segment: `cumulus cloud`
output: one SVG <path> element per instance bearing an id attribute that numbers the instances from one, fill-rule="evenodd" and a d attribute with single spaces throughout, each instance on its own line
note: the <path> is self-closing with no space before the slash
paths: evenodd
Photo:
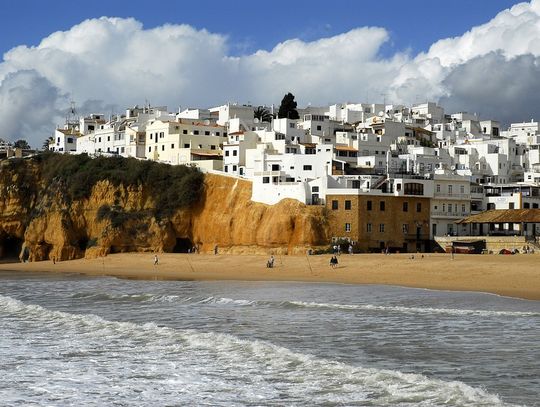
<path id="1" fill-rule="evenodd" d="M 500 13 L 487 23 L 473 28 L 461 36 L 437 41 L 425 52 L 414 56 L 402 51 L 388 58 L 380 57 L 380 49 L 390 38 L 387 29 L 374 27 L 361 27 L 339 35 L 310 42 L 293 39 L 277 44 L 274 48 L 240 56 L 231 56 L 229 50 L 234 47 L 225 36 L 185 25 L 165 25 L 147 30 L 137 20 L 106 17 L 84 21 L 68 30 L 51 34 L 34 47 L 20 46 L 8 51 L 0 64 L 0 137 L 11 139 L 25 138 L 37 147 L 51 132 L 55 123 L 61 123 L 71 99 L 75 100 L 79 111 L 118 112 L 131 105 L 149 102 L 156 105 L 167 104 L 172 111 L 179 106 L 211 106 L 231 101 L 259 103 L 278 103 L 284 93 L 291 91 L 296 95 L 300 105 L 310 103 L 315 105 L 333 102 L 382 99 L 381 93 L 387 94 L 386 100 L 396 103 L 411 103 L 418 99 L 439 100 L 450 109 L 475 111 L 503 121 L 522 120 L 523 115 L 538 117 L 538 59 L 540 55 L 540 0 L 522 3 Z"/>
<path id="2" fill-rule="evenodd" d="M 53 84 L 33 70 L 21 70 L 16 72 L 7 74 L 0 85 L 0 138 L 13 141 L 20 138 L 25 138 L 32 141 L 36 144 L 42 141 L 54 132 L 55 120 L 62 114 L 58 106 L 67 100 Z"/>

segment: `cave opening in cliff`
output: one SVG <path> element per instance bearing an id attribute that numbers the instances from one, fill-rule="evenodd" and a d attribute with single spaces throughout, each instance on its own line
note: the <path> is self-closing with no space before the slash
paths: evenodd
<path id="1" fill-rule="evenodd" d="M 188 253 L 194 247 L 193 243 L 190 239 L 186 238 L 176 238 L 176 243 L 173 249 L 173 253 Z"/>
<path id="2" fill-rule="evenodd" d="M 23 243 L 23 240 L 16 237 L 8 235 L 0 236 L 0 259 L 4 260 L 17 260 L 18 262 Z"/>

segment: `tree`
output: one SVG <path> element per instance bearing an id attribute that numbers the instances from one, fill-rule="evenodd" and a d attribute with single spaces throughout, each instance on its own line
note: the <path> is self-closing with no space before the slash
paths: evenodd
<path id="1" fill-rule="evenodd" d="M 21 139 L 16 141 L 15 141 L 13 145 L 14 148 L 26 149 L 30 149 L 31 148 L 27 141 L 23 139 Z"/>
<path id="2" fill-rule="evenodd" d="M 46 140 L 44 140 L 42 147 L 43 150 L 45 151 L 49 150 L 49 145 L 54 141 L 54 137 L 53 136 L 49 136 Z"/>
<path id="3" fill-rule="evenodd" d="M 278 118 L 299 119 L 299 115 L 297 109 L 296 111 L 297 104 L 294 100 L 294 95 L 289 92 L 283 98 L 280 105 L 278 113 Z"/>
<path id="4" fill-rule="evenodd" d="M 266 107 L 262 106 L 258 106 L 254 111 L 254 117 L 258 119 L 262 122 L 271 122 L 273 118 L 272 114 L 270 112 Z"/>

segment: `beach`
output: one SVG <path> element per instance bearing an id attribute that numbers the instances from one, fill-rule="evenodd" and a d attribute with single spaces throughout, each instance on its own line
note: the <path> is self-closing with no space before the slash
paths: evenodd
<path id="1" fill-rule="evenodd" d="M 352 255 L 344 254 L 338 257 L 339 262 L 336 268 L 329 267 L 330 255 L 296 256 L 276 256 L 273 269 L 265 267 L 270 256 L 257 255 L 201 254 L 180 254 L 164 253 L 158 254 L 159 264 L 154 266 L 154 253 L 126 253 L 109 255 L 105 257 L 58 262 L 49 261 L 28 263 L 12 263 L 0 264 L 0 270 L 41 272 L 72 273 L 97 276 L 111 276 L 122 278 L 148 280 L 187 280 L 288 281 L 390 285 L 440 290 L 485 292 L 505 296 L 534 300 L 540 300 L 540 271 L 538 255 L 455 255 L 453 259 L 450 254 L 356 254 Z"/>

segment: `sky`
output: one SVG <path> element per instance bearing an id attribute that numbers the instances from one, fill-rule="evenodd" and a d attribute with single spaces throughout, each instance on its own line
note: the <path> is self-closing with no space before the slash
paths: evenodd
<path id="1" fill-rule="evenodd" d="M 217 1 L 194 2 L 151 0 L 73 2 L 32 0 L 3 0 L 0 4 L 0 53 L 0 138 L 13 141 L 24 137 L 36 148 L 62 123 L 72 99 L 79 113 L 119 113 L 136 104 L 167 105 L 170 110 L 195 106 L 206 107 L 232 102 L 270 105 L 279 103 L 284 94 L 292 91 L 300 106 L 347 102 L 379 102 L 412 104 L 429 100 L 438 102 L 449 111 L 468 111 L 506 123 L 540 118 L 540 0 L 522 3 L 508 0 L 454 0 L 450 2 L 427 0 L 384 0 L 375 2 L 344 0 L 334 3 L 318 1 L 229 2 Z"/>

